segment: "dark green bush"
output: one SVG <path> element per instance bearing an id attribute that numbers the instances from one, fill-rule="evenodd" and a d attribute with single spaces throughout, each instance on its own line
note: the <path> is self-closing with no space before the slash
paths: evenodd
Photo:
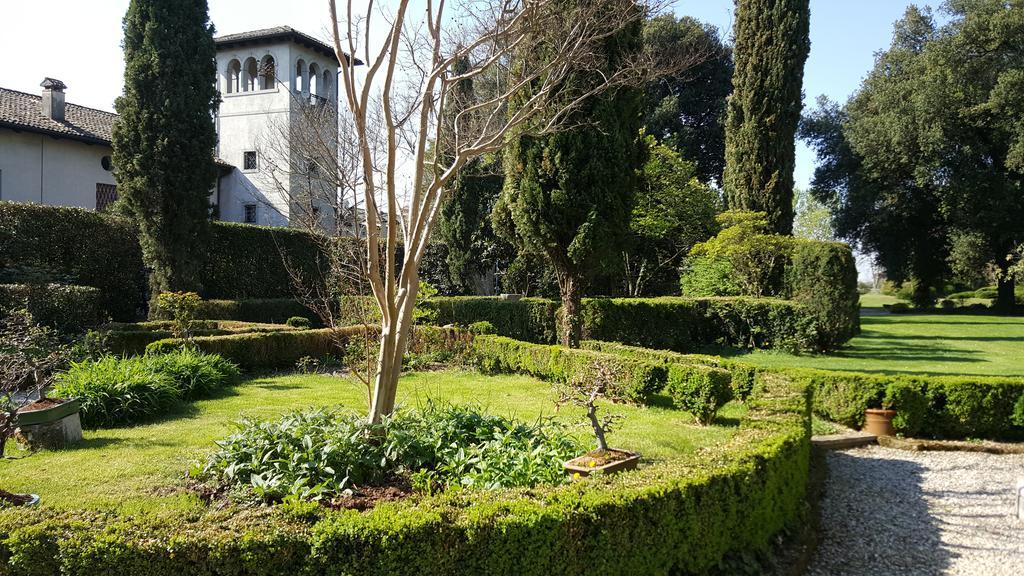
<path id="1" fill-rule="evenodd" d="M 43 285 L 5 284 L 0 286 L 0 314 L 14 309 L 25 308 L 39 324 L 50 327 L 65 333 L 81 333 L 104 322 L 108 317 L 99 289 L 93 287 L 50 284 Z"/>
<path id="2" fill-rule="evenodd" d="M 940 308 L 944 310 L 952 310 L 956 308 L 956 303 L 951 299 L 941 299 L 939 303 Z"/>
<path id="3" fill-rule="evenodd" d="M 735 298 L 650 298 L 586 299 L 583 303 L 584 335 L 586 339 L 618 342 L 635 346 L 684 352 L 708 346 L 719 346 L 741 348 L 774 348 L 797 352 L 816 347 L 815 319 L 805 307 L 790 301 L 739 297 Z"/>
<path id="4" fill-rule="evenodd" d="M 732 399 L 731 374 L 724 369 L 708 366 L 680 364 L 675 363 L 669 367 L 666 391 L 677 407 L 692 414 L 700 425 L 711 425 L 719 409 Z"/>
<path id="5" fill-rule="evenodd" d="M 893 425 L 898 433 L 911 437 L 916 437 L 925 428 L 929 414 L 929 403 L 924 386 L 918 382 L 910 382 L 898 380 L 890 383 L 886 389 L 882 407 L 897 410 L 897 414 L 893 420 Z"/>
<path id="6" fill-rule="evenodd" d="M 289 317 L 285 324 L 292 327 L 306 329 L 311 327 L 311 323 L 309 319 L 305 317 L 299 316 L 293 316 Z"/>
<path id="7" fill-rule="evenodd" d="M 204 300 L 199 306 L 196 313 L 197 317 L 203 319 L 232 320 L 248 322 L 283 324 L 291 317 L 298 316 L 309 318 L 316 318 L 310 310 L 297 301 L 291 298 L 275 298 L 271 299 L 216 300 Z"/>
<path id="8" fill-rule="evenodd" d="M 436 312 L 434 323 L 441 325 L 453 324 L 465 326 L 482 321 L 490 322 L 497 335 L 537 343 L 553 343 L 557 340 L 556 313 L 560 305 L 556 301 L 534 298 L 525 298 L 518 300 L 502 300 L 492 297 L 435 297 L 421 304 L 425 308 Z"/>
<path id="9" fill-rule="evenodd" d="M 860 332 L 859 303 L 856 262 L 850 249 L 846 244 L 804 240 L 795 240 L 792 245 L 792 252 L 787 267 L 786 283 L 789 297 L 806 307 L 816 319 L 817 343 L 816 350 L 827 351 L 839 347 Z"/>
<path id="10" fill-rule="evenodd" d="M 181 401 L 201 398 L 237 381 L 239 374 L 237 366 L 216 356 L 201 354 L 188 350 L 178 350 L 165 355 L 125 358 L 111 356 L 74 363 L 68 371 L 57 376 L 53 394 L 58 397 L 79 399 L 81 403 L 80 416 L 84 427 L 91 428 L 126 425 L 164 414 Z"/>
<path id="11" fill-rule="evenodd" d="M 116 320 L 130 321 L 138 318 L 146 306 L 146 280 L 136 228 L 128 221 L 84 209 L 0 202 L 0 272 L 21 268 L 31 268 L 51 276 L 48 282 L 89 286 L 99 289 L 103 310 Z M 16 278 L 4 282 L 22 282 Z"/>
<path id="12" fill-rule="evenodd" d="M 896 314 L 908 313 L 912 311 L 910 305 L 904 302 L 897 302 L 888 306 L 889 312 Z"/>
<path id="13" fill-rule="evenodd" d="M 646 403 L 652 395 L 664 388 L 668 369 L 663 365 L 594 351 L 566 348 L 555 345 L 534 344 L 498 336 L 477 336 L 472 343 L 478 366 L 485 372 L 508 372 L 526 374 L 548 381 L 565 383 L 577 378 L 590 380 L 597 376 L 599 364 L 609 369 L 619 389 L 609 390 L 609 396 L 614 396 L 638 403 Z"/>
<path id="14" fill-rule="evenodd" d="M 154 342 L 174 337 L 170 321 L 151 321 L 136 323 L 113 323 L 102 326 L 99 332 L 107 352 L 116 355 L 136 355 L 144 353 L 148 345 Z M 192 323 L 194 337 L 207 336 L 219 336 L 237 334 L 281 331 L 293 329 L 287 325 L 255 323 L 235 321 L 197 320 Z"/>
<path id="15" fill-rule="evenodd" d="M 994 299 L 998 297 L 998 288 L 994 286 L 978 288 L 974 293 L 974 298 L 985 299 Z"/>
<path id="16" fill-rule="evenodd" d="M 275 510 L 223 511 L 126 517 L 108 513 L 59 512 L 38 509 L 0 515 L 0 570 L 19 575 L 82 574 L 169 576 L 188 574 L 274 575 L 278 574 L 392 576 L 514 574 L 518 576 L 616 574 L 701 574 L 713 571 L 727 554 L 767 552 L 781 529 L 797 521 L 804 507 L 809 465 L 809 397 L 806 390 L 780 379 L 764 377 L 735 436 L 727 445 L 669 462 L 653 462 L 632 473 L 528 490 L 454 492 L 410 502 L 384 503 L 367 512 L 323 511 L 304 518 Z"/>

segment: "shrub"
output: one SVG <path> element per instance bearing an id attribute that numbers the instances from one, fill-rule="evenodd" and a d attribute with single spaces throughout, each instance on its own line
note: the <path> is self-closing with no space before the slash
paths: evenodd
<path id="1" fill-rule="evenodd" d="M 996 299 L 998 296 L 998 288 L 994 286 L 978 288 L 974 293 L 974 298 L 985 299 Z"/>
<path id="2" fill-rule="evenodd" d="M 299 316 L 292 316 L 287 319 L 286 325 L 296 328 L 307 329 L 311 327 L 311 323 L 309 319 L 305 317 Z"/>
<path id="3" fill-rule="evenodd" d="M 815 348 L 820 351 L 831 350 L 845 343 L 860 332 L 859 303 L 856 262 L 849 247 L 845 244 L 804 240 L 795 240 L 792 244 L 792 251 L 787 268 L 787 291 L 792 299 L 807 308 L 816 319 L 817 344 Z"/>
<path id="4" fill-rule="evenodd" d="M 273 501 L 292 496 L 311 501 L 334 496 L 346 488 L 412 481 L 417 489 L 429 491 L 436 487 L 475 487 L 488 489 L 561 483 L 566 478 L 560 463 L 578 453 L 580 445 L 563 427 L 547 419 L 528 425 L 509 419 L 488 415 L 478 409 L 428 403 L 422 410 L 398 412 L 380 424 L 370 424 L 362 414 L 342 414 L 325 410 L 297 411 L 275 422 L 243 421 L 236 433 L 218 443 L 218 450 L 191 474 L 218 484 L 251 488 L 260 498 Z"/>
<path id="5" fill-rule="evenodd" d="M 681 409 L 691 413 L 700 425 L 709 425 L 713 422 L 718 410 L 732 398 L 731 382 L 733 378 L 729 372 L 720 368 L 697 365 L 671 364 L 669 368 L 666 391 L 672 399 L 674 404 Z"/>
<path id="6" fill-rule="evenodd" d="M 930 408 L 929 403 L 924 386 L 917 382 L 900 381 L 891 382 L 886 389 L 882 407 L 896 410 L 897 414 L 893 420 L 893 426 L 898 433 L 908 436 L 917 436 L 926 425 Z"/>
<path id="7" fill-rule="evenodd" d="M 687 270 L 681 275 L 680 282 L 681 291 L 684 296 L 697 297 L 720 296 L 737 296 L 741 295 L 741 289 L 734 279 L 734 272 L 728 259 L 723 258 L 701 257 L 693 257 L 687 263 Z"/>
<path id="8" fill-rule="evenodd" d="M 187 339 L 191 338 L 198 308 L 201 304 L 201 298 L 195 292 L 163 292 L 158 295 L 155 308 L 150 311 L 153 318 L 169 318 L 171 331 L 175 338 L 182 338 Z"/>
<path id="9" fill-rule="evenodd" d="M 0 206 L 0 270 L 22 267 L 30 267 L 45 271 L 54 277 L 49 281 L 97 288 L 102 309 L 116 320 L 130 321 L 136 319 L 145 308 L 146 279 L 135 227 L 129 221 L 83 209 L 2 202 Z"/>
<path id="10" fill-rule="evenodd" d="M 941 299 L 939 303 L 940 308 L 944 310 L 952 310 L 956 308 L 956 302 L 951 299 Z"/>
<path id="11" fill-rule="evenodd" d="M 362 326 L 336 329 L 296 330 L 197 337 L 193 338 L 190 345 L 205 353 L 216 354 L 235 363 L 245 370 L 292 369 L 299 359 L 307 356 L 318 359 L 342 356 L 345 342 L 352 337 L 366 337 Z M 182 348 L 185 343 L 174 339 L 165 339 L 153 342 L 146 347 L 147 353 L 164 353 Z"/>
<path id="12" fill-rule="evenodd" d="M 273 299 L 214 300 L 206 300 L 201 303 L 196 312 L 197 318 L 279 324 L 285 323 L 287 319 L 294 316 L 315 317 L 310 310 L 296 300 L 289 298 L 277 298 Z"/>
<path id="13" fill-rule="evenodd" d="M 889 305 L 888 309 L 891 313 L 898 314 L 908 313 L 912 311 L 908 303 L 902 302 L 897 302 Z"/>
<path id="14" fill-rule="evenodd" d="M 216 356 L 200 354 L 189 350 L 180 350 L 165 355 L 127 358 L 108 356 L 99 359 L 73 363 L 66 373 L 57 376 L 53 394 L 63 398 L 73 398 L 81 401 L 80 416 L 84 427 L 91 428 L 116 426 L 134 423 L 166 413 L 182 400 L 191 400 L 205 396 L 236 381 L 239 375 L 237 366 Z"/>
<path id="15" fill-rule="evenodd" d="M 492 323 L 488 321 L 477 321 L 479 322 L 474 322 L 469 325 L 469 331 L 475 335 L 493 335 L 497 334 L 496 329 Z"/>
<path id="16" fill-rule="evenodd" d="M 810 455 L 807 391 L 782 380 L 764 377 L 735 437 L 727 445 L 668 462 L 654 462 L 629 474 L 524 490 L 445 494 L 408 502 L 386 503 L 364 513 L 323 510 L 303 518 L 270 509 L 248 511 L 208 510 L 187 514 L 139 515 L 128 518 L 116 514 L 27 510 L 0 516 L 0 570 L 18 574 L 88 574 L 168 576 L 196 573 L 223 574 L 349 574 L 403 576 L 430 574 L 517 574 L 521 576 L 607 574 L 705 574 L 716 569 L 726 555 L 765 552 L 774 544 L 778 532 L 799 518 L 804 507 Z"/>
<path id="17" fill-rule="evenodd" d="M 527 374 L 544 380 L 562 383 L 580 379 L 585 380 L 597 378 L 596 367 L 601 366 L 610 371 L 617 388 L 607 391 L 610 396 L 620 397 L 628 401 L 642 404 L 665 386 L 667 369 L 662 365 L 589 350 L 571 349 L 553 345 L 532 344 L 498 336 L 478 336 L 472 341 L 477 364 L 484 372 L 507 372 Z"/>
<path id="18" fill-rule="evenodd" d="M 557 340 L 556 315 L 559 303 L 551 300 L 532 298 L 525 298 L 518 300 L 502 300 L 492 297 L 435 297 L 423 303 L 423 308 L 436 310 L 435 323 L 439 325 L 453 324 L 466 326 L 475 322 L 484 321 L 490 322 L 498 335 L 536 343 L 552 343 Z"/>
<path id="19" fill-rule="evenodd" d="M 102 296 L 99 290 L 94 287 L 51 284 L 0 284 L 0 314 L 23 308 L 27 310 L 39 324 L 52 328 L 64 333 L 81 333 L 104 322 L 107 316 Z"/>

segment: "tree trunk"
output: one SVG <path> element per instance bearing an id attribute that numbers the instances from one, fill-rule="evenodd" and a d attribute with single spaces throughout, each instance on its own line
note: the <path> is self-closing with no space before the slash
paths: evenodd
<path id="1" fill-rule="evenodd" d="M 579 280 L 567 272 L 559 271 L 558 280 L 562 305 L 559 313 L 560 327 L 560 341 L 562 345 L 571 348 L 579 348 L 582 337 L 581 298 L 581 286 Z"/>
<path id="2" fill-rule="evenodd" d="M 1004 259 L 999 262 L 1000 273 L 997 285 L 997 297 L 995 303 L 995 308 L 1002 312 L 1011 312 L 1015 306 L 1015 283 L 1013 277 L 1009 273 L 1009 263 Z"/>
<path id="3" fill-rule="evenodd" d="M 418 285 L 418 278 L 414 276 L 411 287 L 406 287 L 408 296 L 397 306 L 391 320 L 382 320 L 376 379 L 373 386 L 373 394 L 370 408 L 369 421 L 375 425 L 392 413 L 395 407 L 398 383 L 401 373 L 403 361 L 413 324 L 413 313 Z"/>

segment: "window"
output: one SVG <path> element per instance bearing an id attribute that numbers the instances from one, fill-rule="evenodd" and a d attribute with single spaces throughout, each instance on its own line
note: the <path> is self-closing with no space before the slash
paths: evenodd
<path id="1" fill-rule="evenodd" d="M 244 223 L 255 224 L 257 221 L 257 205 L 252 203 L 244 205 L 244 216 L 243 221 Z"/>
<path id="2" fill-rule="evenodd" d="M 97 183 L 96 186 L 96 210 L 101 212 L 106 210 L 119 198 L 116 190 L 116 186 L 111 184 Z"/>
<path id="3" fill-rule="evenodd" d="M 275 88 L 276 72 L 275 62 L 273 56 L 267 55 L 262 60 L 260 66 L 260 89 L 266 90 Z"/>
<path id="4" fill-rule="evenodd" d="M 256 151 L 245 151 L 243 154 L 243 170 L 247 170 L 249 171 L 256 170 L 258 166 L 257 163 L 257 155 Z"/>
<path id="5" fill-rule="evenodd" d="M 239 92 L 241 87 L 240 83 L 241 73 L 241 64 L 237 59 L 233 59 L 228 65 L 226 72 L 226 92 L 230 94 Z"/>
<path id="6" fill-rule="evenodd" d="M 105 171 L 109 172 L 113 170 L 112 157 L 108 155 L 101 158 L 101 166 Z"/>
<path id="7" fill-rule="evenodd" d="M 251 57 L 246 60 L 246 61 L 242 69 L 242 79 L 243 91 L 247 92 L 257 90 L 259 85 L 259 67 L 255 58 Z"/>

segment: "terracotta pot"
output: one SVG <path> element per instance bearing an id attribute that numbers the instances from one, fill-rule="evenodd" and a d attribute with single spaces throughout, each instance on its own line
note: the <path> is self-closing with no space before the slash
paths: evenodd
<path id="1" fill-rule="evenodd" d="M 896 433 L 892 423 L 893 419 L 896 415 L 898 411 L 886 409 L 867 409 L 865 412 L 865 423 L 862 431 L 878 436 L 895 436 Z"/>
<path id="2" fill-rule="evenodd" d="M 610 474 L 635 469 L 641 457 L 639 453 L 626 451 L 612 448 L 608 452 L 614 452 L 622 457 L 599 465 L 590 465 L 593 460 L 591 455 L 587 454 L 562 463 L 564 468 L 569 475 L 584 477 L 596 472 L 601 472 L 606 474 Z"/>

